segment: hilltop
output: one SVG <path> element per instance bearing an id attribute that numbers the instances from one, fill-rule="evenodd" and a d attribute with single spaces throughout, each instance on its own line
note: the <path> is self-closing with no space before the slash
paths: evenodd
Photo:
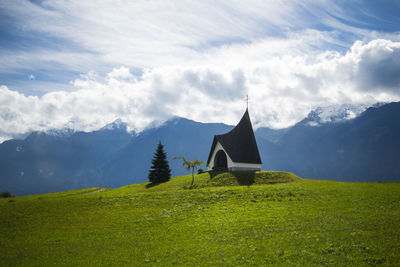
<path id="1" fill-rule="evenodd" d="M 241 266 L 258 265 L 327 265 L 331 266 L 395 265 L 400 261 L 400 237 L 398 233 L 400 226 L 400 183 L 349 183 L 302 179 L 290 173 L 272 172 L 251 173 L 219 173 L 214 176 L 206 173 L 195 176 L 196 189 L 188 189 L 192 176 L 175 177 L 165 184 L 153 185 L 146 183 L 130 185 L 119 188 L 94 188 L 39 195 L 0 199 L 0 211 L 2 215 L 0 222 L 0 265 L 39 265 L 45 263 L 49 265 L 117 265 L 209 265 Z"/>
<path id="2" fill-rule="evenodd" d="M 291 173 L 275 171 L 259 171 L 255 172 L 249 171 L 236 171 L 234 172 L 207 172 L 200 174 L 196 174 L 194 188 L 198 189 L 208 187 L 228 186 L 251 185 L 274 184 L 283 183 L 298 182 L 302 180 L 301 178 Z M 169 182 L 153 185 L 150 183 L 135 184 L 122 187 L 116 190 L 123 190 L 125 189 L 134 190 L 130 192 L 143 192 L 143 190 L 150 191 L 165 191 L 189 189 L 190 183 L 191 175 L 183 176 L 172 178 Z"/>

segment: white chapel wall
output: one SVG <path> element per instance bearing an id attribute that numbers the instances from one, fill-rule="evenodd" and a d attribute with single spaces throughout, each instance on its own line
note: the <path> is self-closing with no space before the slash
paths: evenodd
<path id="1" fill-rule="evenodd" d="M 248 163 L 234 162 L 231 159 L 226 151 L 222 146 L 218 140 L 217 143 L 214 149 L 212 156 L 211 155 L 210 165 L 207 170 L 211 170 L 214 166 L 214 161 L 216 154 L 219 150 L 223 150 L 225 153 L 227 157 L 227 162 L 228 170 L 231 171 L 249 170 L 253 170 L 256 171 L 261 170 L 261 164 Z"/>
<path id="2" fill-rule="evenodd" d="M 214 161 L 216 154 L 219 150 L 223 150 L 225 152 L 227 159 L 228 170 L 234 164 L 232 160 L 231 159 L 228 154 L 222 146 L 218 140 L 217 143 L 214 149 L 210 162 L 210 167 L 209 165 L 208 170 L 212 170 L 212 169 L 214 166 Z"/>
<path id="3" fill-rule="evenodd" d="M 231 171 L 249 170 L 253 171 L 257 171 L 261 170 L 261 164 L 248 163 L 234 162 L 233 163 L 233 164 L 230 168 L 228 165 L 228 169 Z"/>

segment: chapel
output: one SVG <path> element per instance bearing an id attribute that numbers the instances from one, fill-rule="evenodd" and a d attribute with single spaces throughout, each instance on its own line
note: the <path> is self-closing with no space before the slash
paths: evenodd
<path id="1" fill-rule="evenodd" d="M 248 109 L 246 109 L 245 113 L 237 125 L 232 130 L 227 133 L 219 135 L 214 135 L 207 163 L 209 170 L 220 171 L 256 171 L 261 170 L 261 160 L 255 137 L 249 115 Z"/>

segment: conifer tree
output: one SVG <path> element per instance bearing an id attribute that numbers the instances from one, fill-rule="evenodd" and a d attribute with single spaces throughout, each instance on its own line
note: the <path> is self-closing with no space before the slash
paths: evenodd
<path id="1" fill-rule="evenodd" d="M 158 183 L 165 182 L 169 180 L 171 175 L 171 169 L 170 171 L 169 165 L 166 154 L 164 151 L 164 147 L 161 143 L 161 141 L 160 141 L 157 148 L 152 161 L 152 165 L 149 171 L 148 180 L 153 183 Z"/>

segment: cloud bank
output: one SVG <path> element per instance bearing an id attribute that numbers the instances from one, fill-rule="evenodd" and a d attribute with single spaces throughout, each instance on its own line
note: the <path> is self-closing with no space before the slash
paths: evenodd
<path id="1" fill-rule="evenodd" d="M 266 1 L 258 0 L 244 1 L 166 1 L 158 0 L 118 1 L 75 1 L 49 0 L 39 1 L 16 0 L 0 2 L 0 124 L 0 141 L 19 136 L 32 131 L 67 128 L 86 131 L 96 130 L 119 118 L 133 130 L 138 131 L 174 116 L 179 116 L 203 122 L 220 122 L 235 124 L 244 112 L 246 95 L 249 94 L 250 114 L 256 127 L 264 126 L 279 128 L 290 126 L 302 119 L 314 108 L 347 104 L 368 106 L 374 103 L 399 100 L 400 67 L 399 45 L 400 5 L 395 1 L 387 1 L 383 4 L 372 1 L 294 1 L 288 0 Z"/>
<path id="2" fill-rule="evenodd" d="M 0 86 L 0 135 L 3 140 L 31 131 L 41 131 L 64 128 L 87 131 L 98 129 L 119 118 L 128 124 L 131 130 L 141 131 L 155 121 L 161 122 L 173 116 L 179 116 L 203 122 L 222 122 L 235 125 L 246 108 L 245 95 L 249 94 L 251 115 L 254 125 L 276 128 L 287 127 L 301 120 L 313 109 L 320 106 L 340 104 L 373 104 L 377 102 L 396 101 L 400 100 L 400 42 L 379 39 L 364 43 L 357 40 L 345 54 L 332 51 L 310 54 L 294 52 L 292 47 L 285 42 L 287 51 L 278 53 L 275 49 L 275 56 L 264 56 L 264 49 L 270 51 L 278 40 L 265 41 L 216 49 L 210 54 L 206 64 L 165 66 L 149 69 L 141 69 L 140 73 L 134 73 L 127 67 L 115 68 L 104 77 L 91 72 L 73 81 L 74 91 L 58 91 L 47 93 L 41 96 L 27 96 L 9 89 L 5 86 Z M 229 60 L 233 54 L 240 55 L 233 60 Z"/>

